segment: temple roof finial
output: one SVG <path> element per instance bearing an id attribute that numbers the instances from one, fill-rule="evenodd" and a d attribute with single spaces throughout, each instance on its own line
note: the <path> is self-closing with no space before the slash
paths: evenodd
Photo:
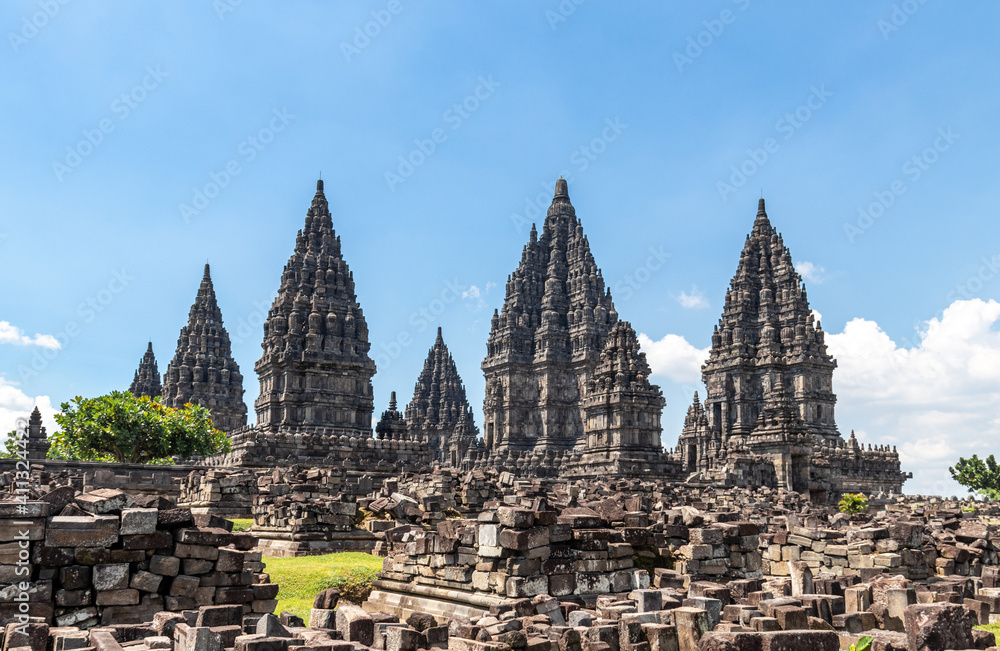
<path id="1" fill-rule="evenodd" d="M 763 197 L 760 197 L 758 204 L 758 211 L 757 216 L 766 216 L 765 207 L 765 201 Z"/>
<path id="2" fill-rule="evenodd" d="M 317 187 L 316 191 L 319 195 L 320 194 L 324 192 L 324 183 L 322 179 L 321 178 L 317 180 Z"/>
<path id="3" fill-rule="evenodd" d="M 564 177 L 560 177 L 556 182 L 554 198 L 562 198 L 569 199 L 568 190 L 568 184 Z"/>

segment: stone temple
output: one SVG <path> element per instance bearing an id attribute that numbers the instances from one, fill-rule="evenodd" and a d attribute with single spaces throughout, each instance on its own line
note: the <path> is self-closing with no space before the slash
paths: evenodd
<path id="1" fill-rule="evenodd" d="M 189 402 L 210 409 L 213 425 L 222 431 L 231 432 L 245 426 L 247 409 L 243 399 L 243 379 L 237 364 L 232 356 L 230 338 L 224 326 L 210 274 L 210 268 L 206 263 L 203 277 L 194 303 L 190 309 L 188 323 L 181 329 L 175 354 L 168 366 L 162 384 L 163 405 L 178 408 Z"/>
<path id="2" fill-rule="evenodd" d="M 836 367 L 783 238 L 770 223 L 761 198 L 751 233 L 747 236 L 701 376 L 707 388 L 703 402 L 696 392 L 675 449 L 663 450 L 661 415 L 665 402 L 631 324 L 620 319 L 569 195 L 566 180 L 559 179 L 540 234 L 533 225 L 518 266 L 508 278 L 503 306 L 493 314 L 483 367 L 485 386 L 482 439 L 454 360 L 439 328 L 405 411 L 397 408 L 395 392 L 373 431 L 373 374 L 368 328 L 320 180 L 265 324 L 261 358 L 255 366 L 261 391 L 254 403 L 258 422 L 246 428 L 239 371 L 232 359 L 208 270 L 163 382 L 164 401 L 174 406 L 190 400 L 211 407 L 217 426 L 231 433 L 233 452 L 207 461 L 214 465 L 269 466 L 280 462 L 385 472 L 415 471 L 437 465 L 469 470 L 505 469 L 525 478 L 655 478 L 692 485 L 761 486 L 797 491 L 820 503 L 846 492 L 900 492 L 905 479 L 896 450 L 863 448 L 852 434 L 846 441 L 837 429 L 832 378 Z M 154 392 L 157 378 L 151 345 L 132 384 L 135 391 Z"/>
<path id="3" fill-rule="evenodd" d="M 455 362 L 444 341 L 441 328 L 439 326 L 435 342 L 429 352 L 415 386 L 413 398 L 406 408 L 405 414 L 410 439 L 426 444 L 433 461 L 459 466 L 466 458 L 471 449 L 479 446 L 479 432 L 474 423 L 473 412 L 467 401 L 465 387 L 458 372 Z"/>
<path id="4" fill-rule="evenodd" d="M 137 397 L 144 396 L 152 398 L 160 396 L 162 393 L 161 381 L 152 347 L 152 342 L 149 342 L 147 349 L 142 358 L 139 366 L 136 372 L 132 383 L 129 388 L 130 393 Z"/>
<path id="5" fill-rule="evenodd" d="M 334 232 L 322 181 L 318 181 L 316 192 L 306 216 L 304 228 L 297 234 L 294 251 L 283 272 L 279 289 L 264 326 L 263 354 L 255 366 L 261 391 L 254 404 L 259 430 L 285 434 L 307 433 L 355 437 L 370 436 L 374 403 L 371 381 L 376 367 L 369 354 L 368 328 L 355 292 L 353 276 L 342 255 L 340 238 Z"/>
<path id="6" fill-rule="evenodd" d="M 663 401 L 658 388 L 648 383 L 649 370 L 630 325 L 618 323 L 618 315 L 570 199 L 566 179 L 559 179 L 540 236 L 533 226 L 519 266 L 508 279 L 503 309 L 494 314 L 483 367 L 486 383 L 484 406 L 485 450 L 479 464 L 506 467 L 512 463 L 530 473 L 559 475 L 565 472 L 603 474 L 617 469 L 632 475 L 664 470 L 666 461 L 659 439 Z M 627 449 L 634 458 L 626 469 L 611 460 Z"/>
<path id="7" fill-rule="evenodd" d="M 741 454 L 758 455 L 772 463 L 777 487 L 811 494 L 822 501 L 828 492 L 887 491 L 899 492 L 906 475 L 900 472 L 898 454 L 884 448 L 862 451 L 853 435 L 846 442 L 837 430 L 832 377 L 837 361 L 828 353 L 821 325 L 814 320 L 802 279 L 793 266 L 790 252 L 766 215 L 764 199 L 760 199 L 755 222 L 741 253 L 737 271 L 727 291 L 722 317 L 714 330 L 709 358 L 702 368 L 702 378 L 708 390 L 703 404 L 695 394 L 677 449 L 684 471 L 717 478 Z"/>
<path id="8" fill-rule="evenodd" d="M 232 452 L 207 460 L 209 464 L 268 467 L 283 463 L 387 473 L 422 467 L 427 463 L 427 448 L 403 436 L 405 423 L 392 403 L 383 417 L 378 439 L 372 433 L 374 402 L 371 379 L 377 367 L 369 355 L 368 327 L 355 291 L 353 276 L 343 256 L 340 238 L 336 235 L 321 179 L 305 218 L 305 224 L 296 237 L 294 249 L 282 273 L 279 288 L 264 325 L 262 356 L 255 365 L 260 389 L 255 405 L 257 424 L 232 433 Z"/>

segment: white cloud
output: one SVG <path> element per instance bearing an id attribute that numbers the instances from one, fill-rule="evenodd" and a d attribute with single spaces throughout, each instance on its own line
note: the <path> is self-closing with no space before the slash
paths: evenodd
<path id="1" fill-rule="evenodd" d="M 18 418 L 28 418 L 36 405 L 39 409 L 43 418 L 43 423 L 50 434 L 58 428 L 53 417 L 57 410 L 53 408 L 49 396 L 30 397 L 18 388 L 18 383 L 10 382 L 0 375 L 0 444 L 6 439 L 6 434 L 16 429 Z"/>
<path id="2" fill-rule="evenodd" d="M 818 284 L 823 281 L 825 270 L 823 267 L 807 261 L 801 261 L 795 265 L 796 271 L 805 279 Z"/>
<path id="3" fill-rule="evenodd" d="M 709 302 L 703 293 L 696 286 L 692 286 L 692 290 L 690 294 L 683 291 L 675 297 L 682 307 L 689 309 L 701 309 L 709 307 Z"/>
<path id="4" fill-rule="evenodd" d="M 473 310 L 479 310 L 486 306 L 484 298 L 489 295 L 490 291 L 498 285 L 495 282 L 487 281 L 481 290 L 476 284 L 470 285 L 468 289 L 462 291 L 462 299 L 468 302 L 466 307 Z"/>
<path id="5" fill-rule="evenodd" d="M 652 376 L 662 376 L 678 383 L 693 383 L 700 382 L 701 376 L 701 366 L 708 357 L 709 349 L 698 349 L 688 342 L 683 336 L 668 334 L 658 341 L 654 341 L 642 332 L 638 336 L 641 349 L 646 355 L 652 371 Z"/>
<path id="6" fill-rule="evenodd" d="M 54 336 L 50 335 L 36 333 L 33 338 L 28 336 L 19 328 L 6 321 L 0 321 L 0 344 L 10 344 L 22 346 L 39 346 L 45 348 L 56 350 L 61 348 L 61 346 Z"/>
<path id="7" fill-rule="evenodd" d="M 995 328 L 1000 318 L 1000 303 L 976 299 L 955 301 L 941 315 L 926 322 L 913 343 L 896 344 L 875 322 L 857 318 L 847 323 L 842 333 L 826 335 L 829 350 L 839 363 L 834 375 L 834 390 L 838 396 L 838 424 L 845 433 L 852 427 L 864 427 L 873 443 L 897 444 L 904 470 L 915 474 L 903 487 L 908 493 L 965 494 L 965 490 L 952 481 L 947 470 L 959 457 L 1000 452 L 1000 333 Z"/>

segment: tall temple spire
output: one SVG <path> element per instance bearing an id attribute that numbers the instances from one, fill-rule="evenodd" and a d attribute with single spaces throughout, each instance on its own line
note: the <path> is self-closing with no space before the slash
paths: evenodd
<path id="1" fill-rule="evenodd" d="M 152 347 L 152 343 L 149 342 L 146 351 L 141 360 L 128 391 L 135 396 L 146 396 L 150 398 L 160 396 L 162 392 L 161 381 Z"/>
<path id="2" fill-rule="evenodd" d="M 356 296 L 353 276 L 342 255 L 340 238 L 335 234 L 322 180 L 318 180 L 314 197 L 306 214 L 304 228 L 297 233 L 294 250 L 282 273 L 279 290 L 264 325 L 263 353 L 255 366 L 260 384 L 260 393 L 255 403 L 258 427 L 266 431 L 289 434 L 306 433 L 370 438 L 373 408 L 371 377 L 375 374 L 375 364 L 369 355 L 368 327 Z"/>
<path id="3" fill-rule="evenodd" d="M 599 358 L 610 329 L 619 318 L 570 199 L 566 179 L 557 180 L 552 203 L 547 212 L 540 237 L 533 230 L 519 265 L 508 280 L 502 310 L 493 318 L 487 356 L 482 365 L 486 377 L 485 420 L 485 440 L 493 455 L 515 452 L 566 453 L 583 441 L 583 414 L 579 392 Z"/>
<path id="4" fill-rule="evenodd" d="M 835 396 L 832 392 L 832 373 L 836 365 L 814 323 L 802 279 L 794 267 L 790 252 L 769 220 L 761 197 L 752 230 L 740 255 L 740 261 L 725 298 L 725 305 L 703 373 L 705 381 L 718 387 L 732 386 L 740 389 L 727 395 L 712 390 L 704 403 L 712 425 L 726 436 L 736 433 L 746 434 L 753 430 L 758 416 L 769 402 L 788 402 L 802 420 L 827 437 L 839 437 L 834 419 Z M 805 382 L 795 382 L 795 378 L 805 374 L 811 378 Z M 748 364 L 756 369 L 750 376 L 746 376 Z"/>
<path id="5" fill-rule="evenodd" d="M 468 403 L 465 388 L 453 359 L 443 339 L 442 329 L 438 327 L 436 339 L 429 352 L 415 386 L 413 398 L 405 409 L 410 439 L 426 443 L 431 454 L 431 460 L 445 462 L 457 466 L 465 457 L 469 449 L 477 445 L 479 432 L 474 423 L 472 410 Z"/>
<path id="6" fill-rule="evenodd" d="M 229 336 L 224 326 L 221 311 L 218 305 L 209 266 L 206 262 L 202 280 L 186 325 L 181 329 L 175 354 L 164 375 L 162 388 L 163 402 L 166 406 L 178 408 L 189 402 L 209 409 L 214 427 L 230 433 L 245 426 L 247 409 L 243 401 L 242 375 L 232 355 Z M 146 353 L 152 355 L 151 345 Z"/>
<path id="7" fill-rule="evenodd" d="M 830 450 L 852 449 L 858 444 L 853 434 L 846 442 L 837 430 L 832 377 L 837 364 L 827 349 L 821 327 L 814 320 L 802 279 L 795 269 L 790 252 L 770 222 L 761 197 L 753 227 L 744 244 L 735 273 L 726 292 L 722 315 L 712 335 L 712 345 L 701 375 L 708 391 L 702 407 L 695 396 L 677 446 L 686 472 L 705 472 L 727 465 L 726 455 L 736 450 L 772 458 L 778 487 L 814 494 L 816 499 L 825 500 L 827 492 L 869 490 L 873 487 L 885 487 L 898 492 L 907 475 L 900 472 L 898 455 L 863 459 L 839 457 Z"/>
<path id="8" fill-rule="evenodd" d="M 758 202 L 758 209 L 755 220 L 753 230 L 754 233 L 765 233 L 771 230 L 771 226 L 765 208 L 765 201 L 763 197 L 761 197 Z"/>

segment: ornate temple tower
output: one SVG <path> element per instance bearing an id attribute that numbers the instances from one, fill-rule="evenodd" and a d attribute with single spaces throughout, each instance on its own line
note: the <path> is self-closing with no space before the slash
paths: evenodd
<path id="1" fill-rule="evenodd" d="M 745 243 L 736 273 L 726 294 L 723 314 L 713 335 L 710 356 L 702 370 L 708 393 L 705 402 L 710 428 L 720 432 L 724 444 L 733 436 L 745 435 L 755 430 L 759 416 L 770 403 L 787 399 L 788 405 L 806 425 L 810 433 L 831 439 L 839 438 L 834 416 L 835 396 L 832 390 L 832 374 L 837 364 L 827 351 L 821 326 L 814 322 L 805 287 L 779 234 L 770 224 L 761 198 L 753 229 Z"/>
<path id="2" fill-rule="evenodd" d="M 590 378 L 582 404 L 585 414 L 586 446 L 579 463 L 609 474 L 637 474 L 651 463 L 662 465 L 665 460 L 660 439 L 662 428 L 660 420 L 665 401 L 659 388 L 649 382 L 650 369 L 645 354 L 639 351 L 639 344 L 635 331 L 628 322 L 619 321 L 612 328 L 599 361 Z"/>
<path id="3" fill-rule="evenodd" d="M 205 264 L 203 278 L 193 305 L 190 310 L 188 323 L 181 329 L 175 354 L 164 375 L 162 389 L 163 405 L 178 408 L 189 402 L 210 409 L 212 422 L 218 430 L 230 432 L 246 426 L 247 408 L 243 401 L 243 379 L 238 366 L 232 356 L 229 336 L 223 324 L 221 312 L 218 306 L 208 264 Z M 152 355 L 151 348 L 146 355 Z"/>
<path id="4" fill-rule="evenodd" d="M 906 475 L 900 472 L 898 458 L 893 452 L 868 461 L 830 466 L 833 451 L 846 449 L 847 444 L 836 429 L 832 376 L 837 363 L 827 351 L 822 327 L 814 319 L 800 275 L 795 271 L 789 251 L 769 221 L 761 198 L 753 228 L 745 243 L 736 272 L 727 291 L 722 317 L 714 330 L 709 357 L 701 372 L 708 392 L 702 408 L 696 394 L 679 441 L 678 456 L 686 472 L 706 471 L 718 467 L 733 452 L 767 456 L 773 463 L 779 487 L 825 497 L 827 491 L 874 489 L 900 491 Z"/>
<path id="5" fill-rule="evenodd" d="M 493 316 L 487 356 L 482 364 L 486 381 L 484 436 L 491 460 L 501 461 L 512 454 L 551 458 L 567 453 L 583 443 L 584 417 L 581 398 L 618 315 L 569 198 L 566 180 L 560 177 L 539 238 L 533 225 L 528 244 L 524 247 L 520 264 L 507 281 L 504 308 Z"/>
<path id="6" fill-rule="evenodd" d="M 255 403 L 258 429 L 265 432 L 303 433 L 371 438 L 373 399 L 371 379 L 375 372 L 375 364 L 369 355 L 368 327 L 356 296 L 353 277 L 341 253 L 341 243 L 332 226 L 332 220 L 321 179 L 306 215 L 304 228 L 298 232 L 294 251 L 283 271 L 279 290 L 264 326 L 263 354 L 255 366 L 260 381 L 260 393 Z"/>
<path id="7" fill-rule="evenodd" d="M 36 406 L 30 415 L 28 422 L 28 427 L 26 447 L 27 459 L 33 461 L 43 461 L 46 457 L 51 444 L 47 438 L 46 428 L 42 424 L 42 419 L 41 414 L 37 406 Z"/>
<path id="8" fill-rule="evenodd" d="M 134 396 L 146 396 L 151 398 L 160 396 L 162 392 L 160 376 L 158 370 L 151 342 L 149 342 L 147 349 L 141 360 L 129 390 Z"/>
<path id="9" fill-rule="evenodd" d="M 442 331 L 439 326 L 436 339 L 429 352 L 415 386 L 413 398 L 406 408 L 406 420 L 408 424 L 410 440 L 426 443 L 432 460 L 458 466 L 465 457 L 468 450 L 478 444 L 479 433 L 474 423 L 472 410 L 468 403 L 465 388 L 453 359 L 443 339 Z"/>
<path id="10" fill-rule="evenodd" d="M 392 390 L 388 409 L 382 413 L 381 417 L 375 428 L 376 436 L 379 440 L 384 440 L 397 441 L 408 440 L 408 427 L 403 415 L 397 408 L 396 392 Z"/>

